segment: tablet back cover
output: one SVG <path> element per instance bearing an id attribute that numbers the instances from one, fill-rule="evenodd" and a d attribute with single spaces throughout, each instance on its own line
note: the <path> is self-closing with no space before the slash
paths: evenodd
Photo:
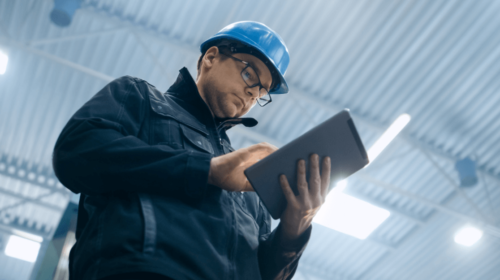
<path id="1" fill-rule="evenodd" d="M 309 181 L 309 156 L 314 153 L 318 154 L 321 160 L 326 156 L 331 157 L 331 187 L 335 183 L 348 177 L 368 164 L 367 154 L 352 120 L 348 110 L 344 110 L 309 131 L 245 170 L 245 174 L 253 187 L 274 219 L 279 219 L 286 206 L 286 199 L 282 191 L 279 181 L 279 174 L 285 174 L 292 189 L 297 196 L 296 179 L 297 160 L 302 159 L 306 161 L 306 171 L 307 181 Z"/>

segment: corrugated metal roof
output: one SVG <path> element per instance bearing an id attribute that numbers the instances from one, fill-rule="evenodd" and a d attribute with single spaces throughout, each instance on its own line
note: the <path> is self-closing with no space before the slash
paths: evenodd
<path id="1" fill-rule="evenodd" d="M 264 108 L 255 107 L 248 115 L 259 119 L 257 128 L 233 128 L 229 134 L 236 149 L 266 140 L 279 146 L 290 141 L 343 108 L 350 108 L 364 144 L 369 148 L 392 121 L 402 113 L 409 113 L 413 119 L 405 130 L 373 164 L 349 180 L 348 192 L 391 211 L 392 215 L 364 242 L 315 224 L 312 238 L 301 261 L 296 279 L 500 279 L 499 237 L 490 229 L 476 246 L 466 248 L 455 244 L 452 237 L 456 230 L 473 219 L 481 227 L 498 227 L 500 208 L 500 93 L 500 70 L 499 1 L 367 1 L 209 1 L 107 1 L 85 0 L 68 28 L 59 28 L 51 24 L 48 16 L 53 5 L 52 1 L 16 1 L 0 0 L 0 47 L 9 50 L 8 71 L 0 79 L 0 208 L 19 203 L 0 215 L 0 223 L 48 235 L 57 223 L 69 195 L 55 180 L 50 164 L 52 148 L 61 129 L 72 114 L 111 79 L 126 75 L 143 78 L 164 92 L 173 81 L 179 68 L 187 66 L 195 76 L 200 43 L 229 23 L 242 20 L 255 20 L 265 23 L 278 32 L 287 44 L 291 55 L 291 63 L 286 76 L 292 92 L 285 96 L 275 96 L 272 104 Z M 474 188 L 457 190 L 458 178 L 454 169 L 455 160 L 467 156 L 477 161 L 480 181 Z M 0 271 L 17 269 L 0 260 Z"/>

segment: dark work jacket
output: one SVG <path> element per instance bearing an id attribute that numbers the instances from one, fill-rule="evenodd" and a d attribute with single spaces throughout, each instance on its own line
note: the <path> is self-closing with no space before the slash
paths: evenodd
<path id="1" fill-rule="evenodd" d="M 226 134 L 226 130 L 237 124 L 253 127 L 258 122 L 251 118 L 239 118 L 215 121 L 198 91 L 196 84 L 187 69 L 183 67 L 175 83 L 163 94 L 144 80 L 127 76 L 112 81 L 80 108 L 71 118 L 58 138 L 53 155 L 53 166 L 58 179 L 73 192 L 81 193 L 76 236 L 77 241 L 70 254 L 70 280 L 97 279 L 118 273 L 141 272 L 153 272 L 177 279 L 291 279 L 297 267 L 299 259 L 310 237 L 311 227 L 297 241 L 285 243 L 280 239 L 281 225 L 271 232 L 271 218 L 255 192 L 229 192 L 207 183 L 211 158 L 234 151 Z"/>

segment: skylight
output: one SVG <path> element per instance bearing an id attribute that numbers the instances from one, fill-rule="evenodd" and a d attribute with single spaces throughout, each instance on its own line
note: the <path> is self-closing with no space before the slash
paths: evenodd
<path id="1" fill-rule="evenodd" d="M 397 118 L 375 143 L 368 151 L 368 158 L 372 163 L 378 155 L 383 151 L 402 130 L 409 122 L 411 120 L 411 116 L 407 114 L 402 114 Z"/>
<path id="2" fill-rule="evenodd" d="M 35 262 L 40 248 L 40 243 L 27 239 L 15 235 L 11 235 L 8 241 L 7 245 L 5 249 L 5 255 L 15 258 L 30 262 Z"/>
<path id="3" fill-rule="evenodd" d="M 461 229 L 456 233 L 454 239 L 456 243 L 466 246 L 471 246 L 481 239 L 483 232 L 480 230 L 476 228 L 468 226 Z"/>
<path id="4" fill-rule="evenodd" d="M 313 220 L 314 222 L 337 231 L 353 236 L 360 239 L 365 239 L 381 224 L 390 216 L 390 212 L 342 192 L 348 181 L 343 180 L 329 193 L 324 204 Z"/>

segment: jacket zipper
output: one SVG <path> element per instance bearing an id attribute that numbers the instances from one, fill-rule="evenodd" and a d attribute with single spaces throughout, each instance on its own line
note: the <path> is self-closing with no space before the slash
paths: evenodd
<path id="1" fill-rule="evenodd" d="M 228 258 L 229 262 L 228 263 L 228 271 L 227 280 L 231 280 L 235 279 L 235 271 L 236 269 L 233 261 L 235 253 L 236 248 L 235 244 L 237 243 L 237 229 L 236 212 L 236 208 L 234 198 L 234 193 L 230 192 L 227 192 L 231 207 L 231 213 L 230 215 L 231 219 L 230 223 L 231 223 L 230 231 L 228 241 Z M 222 154 L 224 154 L 224 146 L 222 138 L 220 136 L 220 130 L 223 123 L 219 124 L 219 126 L 216 126 L 217 134 L 218 139 L 219 137 L 219 147 L 221 150 Z"/>
<path id="2" fill-rule="evenodd" d="M 230 211 L 229 215 L 230 223 L 229 237 L 227 241 L 228 242 L 227 247 L 228 249 L 227 254 L 228 258 L 227 271 L 227 275 L 226 280 L 234 280 L 234 267 L 233 262 L 234 248 L 233 244 L 235 243 L 236 235 L 236 226 L 235 207 L 231 192 L 227 192 L 227 197 L 230 201 L 229 205 Z M 220 136 L 220 130 L 219 132 L 220 126 L 215 125 L 215 121 L 211 120 L 215 128 L 215 135 L 209 138 L 216 143 L 219 149 L 219 155 L 213 155 L 216 156 L 224 155 L 224 151 L 222 139 Z"/>
<path id="3" fill-rule="evenodd" d="M 228 248 L 228 261 L 229 259 L 228 266 L 229 264 L 228 271 L 228 275 L 227 279 L 231 280 L 234 279 L 235 272 L 234 261 L 233 263 L 235 247 L 237 236 L 236 230 L 237 226 L 236 223 L 235 203 L 233 197 L 233 193 L 227 193 L 229 194 L 229 198 L 231 201 L 232 210 L 231 213 L 231 228 L 230 237 L 228 240 L 229 243 Z"/>

